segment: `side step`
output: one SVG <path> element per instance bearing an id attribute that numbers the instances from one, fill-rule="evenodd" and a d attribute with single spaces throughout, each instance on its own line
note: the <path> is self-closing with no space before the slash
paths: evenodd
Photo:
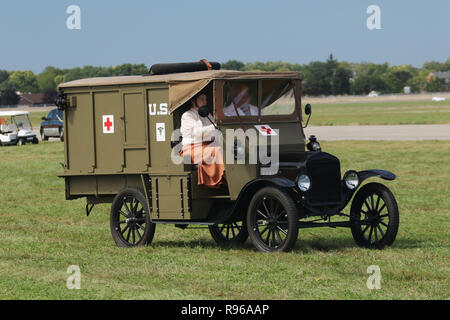
<path id="1" fill-rule="evenodd" d="M 304 222 L 298 221 L 298 228 L 305 228 L 324 227 L 330 227 L 334 228 L 339 227 L 345 227 L 349 228 L 351 225 L 350 226 L 350 221 L 327 222 L 320 223 L 312 222 Z M 365 222 L 360 222 L 361 225 L 366 225 L 369 223 Z"/>

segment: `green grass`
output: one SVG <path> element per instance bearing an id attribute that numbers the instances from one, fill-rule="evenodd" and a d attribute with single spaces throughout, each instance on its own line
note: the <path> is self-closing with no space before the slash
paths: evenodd
<path id="1" fill-rule="evenodd" d="M 63 144 L 54 142 L 18 147 L 5 147 L 0 149 L 0 299 L 7 299 L 208 299 L 449 299 L 449 264 L 450 164 L 450 141 L 436 142 L 322 142 L 324 150 L 336 155 L 342 160 L 342 171 L 349 169 L 385 168 L 399 175 L 396 181 L 386 183 L 396 196 L 400 210 L 400 227 L 397 239 L 393 246 L 382 251 L 357 248 L 348 229 L 301 229 L 295 250 L 289 253 L 265 254 L 255 251 L 249 241 L 242 247 L 224 249 L 216 246 L 207 230 L 181 230 L 171 225 L 158 225 L 152 245 L 144 248 L 122 249 L 115 246 L 109 231 L 109 205 L 97 205 L 89 218 L 84 215 L 84 200 L 64 201 L 64 181 L 55 176 L 63 170 L 58 163 L 63 161 Z M 67 269 L 69 265 L 79 265 L 81 269 L 81 290 L 66 289 Z M 367 290 L 367 266 L 375 264 L 381 268 L 381 290 Z"/>
<path id="2" fill-rule="evenodd" d="M 30 112 L 29 117 L 33 128 L 39 128 L 42 121 L 42 117 L 48 115 L 48 112 Z"/>
<path id="3" fill-rule="evenodd" d="M 431 101 L 403 101 L 401 102 L 343 103 L 341 104 L 312 104 L 312 114 L 310 122 L 311 125 L 384 125 L 409 124 L 450 124 L 450 101 L 435 102 Z M 303 99 L 302 104 L 308 103 L 307 99 Z"/>

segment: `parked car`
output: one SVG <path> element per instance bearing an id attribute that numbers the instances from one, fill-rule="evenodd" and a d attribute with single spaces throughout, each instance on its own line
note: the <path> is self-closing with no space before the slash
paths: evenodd
<path id="1" fill-rule="evenodd" d="M 360 171 L 348 170 L 342 176 L 340 159 L 322 150 L 315 136 L 310 136 L 308 142 L 304 130 L 311 114 L 311 105 L 305 105 L 306 125 L 302 124 L 301 93 L 301 79 L 296 72 L 246 72 L 210 69 L 202 72 L 195 63 L 152 66 L 153 75 L 83 79 L 59 85 L 60 93 L 55 102 L 66 118 L 65 160 L 64 172 L 66 200 L 86 197 L 86 214 L 90 215 L 93 205 L 101 203 L 111 203 L 110 228 L 115 243 L 121 247 L 146 245 L 152 242 L 157 224 L 172 224 L 182 229 L 192 225 L 207 225 L 213 239 L 219 244 L 243 243 L 249 237 L 258 251 L 288 251 L 295 246 L 299 229 L 318 227 L 348 227 L 357 245 L 370 248 L 381 248 L 392 245 L 396 237 L 399 224 L 399 213 L 395 197 L 385 185 L 375 182 L 363 184 L 366 179 L 377 177 L 386 180 L 394 180 L 396 175 L 386 170 L 372 169 Z M 182 114 L 190 108 L 189 100 L 202 89 L 210 101 L 197 112 L 202 117 L 213 116 L 217 130 L 222 132 L 227 158 L 225 162 L 226 182 L 217 188 L 206 188 L 198 184 L 198 166 L 183 161 L 176 148 L 182 144 L 174 133 L 180 126 Z M 270 146 L 278 157 L 267 161 L 244 162 L 254 153 Z M 258 112 L 239 115 L 235 104 L 246 99 Z M 268 140 L 260 144 L 251 142 L 266 136 Z M 234 106 L 235 113 L 227 113 L 230 106 Z M 242 139 L 235 137 L 240 131 Z M 243 92 L 249 95 L 243 100 Z M 343 211 L 351 203 L 350 210 Z M 228 159 L 228 150 L 232 151 Z"/>
<path id="2" fill-rule="evenodd" d="M 59 138 L 62 141 L 64 141 L 63 132 L 64 132 L 63 127 L 63 112 L 57 109 L 52 109 L 46 117 L 42 117 L 42 121 L 40 125 L 40 132 L 42 140 L 47 141 L 51 137 Z"/>
<path id="3" fill-rule="evenodd" d="M 12 145 L 10 144 L 22 145 L 28 143 L 38 144 L 39 141 L 35 133 L 33 132 L 31 123 L 29 119 L 29 112 L 23 111 L 5 111 L 0 113 L 0 139 L 1 145 Z"/>

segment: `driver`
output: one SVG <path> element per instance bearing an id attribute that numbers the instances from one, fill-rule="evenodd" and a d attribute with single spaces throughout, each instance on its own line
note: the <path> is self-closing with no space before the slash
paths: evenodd
<path id="1" fill-rule="evenodd" d="M 223 110 L 225 116 L 236 116 L 236 109 L 238 112 L 239 116 L 258 116 L 258 108 L 250 103 L 249 89 L 247 85 L 243 84 L 239 84 L 232 87 L 231 90 L 232 103 L 228 106 L 224 107 Z"/>

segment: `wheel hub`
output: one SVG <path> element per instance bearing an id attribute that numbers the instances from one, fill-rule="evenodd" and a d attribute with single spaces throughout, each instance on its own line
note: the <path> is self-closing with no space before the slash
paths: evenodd
<path id="1" fill-rule="evenodd" d="M 375 225 L 379 223 L 381 219 L 379 214 L 378 213 L 373 211 L 369 211 L 368 217 L 368 221 L 371 225 Z"/>
<path id="2" fill-rule="evenodd" d="M 269 227 L 274 228 L 275 228 L 277 224 L 277 220 L 273 217 L 269 217 L 268 219 L 268 223 Z"/>
<path id="3" fill-rule="evenodd" d="M 125 220 L 127 224 L 129 227 L 133 227 L 133 228 L 137 226 L 137 224 L 140 220 L 136 217 L 135 216 L 133 217 L 128 218 Z"/>

